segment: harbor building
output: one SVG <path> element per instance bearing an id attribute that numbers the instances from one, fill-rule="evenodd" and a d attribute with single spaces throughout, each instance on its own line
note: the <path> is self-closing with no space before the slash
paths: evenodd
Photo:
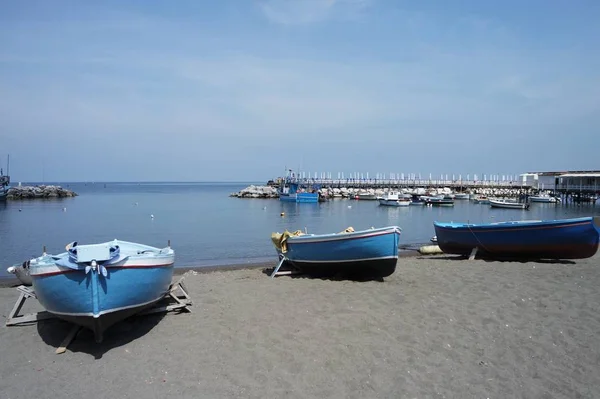
<path id="1" fill-rule="evenodd" d="M 566 171 L 544 172 L 529 172 L 520 175 L 522 184 L 529 187 L 534 190 L 549 190 L 568 198 L 572 198 L 576 200 L 594 200 L 600 193 L 600 171 L 595 170 L 593 171 Z"/>

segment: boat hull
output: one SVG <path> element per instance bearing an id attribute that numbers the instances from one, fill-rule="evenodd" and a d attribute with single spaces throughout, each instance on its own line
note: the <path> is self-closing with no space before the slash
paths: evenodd
<path id="1" fill-rule="evenodd" d="M 515 209 L 525 210 L 529 209 L 530 204 L 528 203 L 509 202 L 505 201 L 489 200 L 489 202 L 490 206 L 494 208 Z"/>
<path id="2" fill-rule="evenodd" d="M 65 253 L 54 255 L 45 254 L 29 261 L 29 273 L 36 296 L 42 306 L 49 312 L 58 317 L 93 330 L 97 342 L 102 340 L 104 331 L 116 322 L 136 313 L 160 300 L 167 293 L 173 276 L 174 252 L 170 247 L 161 249 L 136 243 L 114 240 L 113 242 L 90 245 L 69 244 Z"/>
<path id="3" fill-rule="evenodd" d="M 533 196 L 529 197 L 529 199 L 531 202 L 544 203 L 555 203 L 557 202 L 555 198 L 553 197 L 538 197 Z"/>
<path id="4" fill-rule="evenodd" d="M 169 265 L 150 267 L 107 267 L 108 272 L 106 277 L 93 270 L 88 273 L 83 270 L 73 270 L 62 273 L 37 276 L 31 276 L 34 290 L 39 301 L 46 310 L 63 319 L 93 330 L 97 341 L 101 341 L 104 331 L 115 323 L 129 316 L 134 314 L 160 300 L 168 290 L 173 274 L 173 263 Z"/>
<path id="5" fill-rule="evenodd" d="M 588 258 L 596 254 L 599 244 L 599 237 L 600 217 L 583 218 L 545 221 L 527 221 L 472 225 L 453 223 L 443 223 L 433 222 L 437 238 L 437 243 L 444 253 L 468 256 L 474 248 L 478 248 L 477 255 L 484 257 L 546 259 L 579 259 Z"/>
<path id="6" fill-rule="evenodd" d="M 385 206 L 400 207 L 409 206 L 410 204 L 410 200 L 406 201 L 400 200 L 392 200 L 380 198 L 379 201 L 379 205 Z"/>
<path id="7" fill-rule="evenodd" d="M 398 245 L 401 231 L 399 227 L 394 226 L 384 228 L 348 233 L 317 235 L 307 235 L 296 237 L 290 237 L 287 242 L 287 251 L 285 255 L 288 261 L 306 273 L 323 275 L 339 273 L 357 275 L 368 275 L 376 277 L 386 277 L 395 272 L 398 255 Z"/>
<path id="8" fill-rule="evenodd" d="M 428 205 L 433 206 L 451 207 L 454 206 L 454 200 L 448 199 L 429 199 L 425 201 Z"/>
<path id="9" fill-rule="evenodd" d="M 360 193 L 355 196 L 355 199 L 360 200 L 367 200 L 371 201 L 378 200 L 378 199 L 377 195 L 373 194 L 362 194 Z"/>
<path id="10" fill-rule="evenodd" d="M 294 193 L 292 194 L 280 194 L 279 200 L 284 202 L 305 203 L 319 203 L 319 197 L 318 193 Z"/>

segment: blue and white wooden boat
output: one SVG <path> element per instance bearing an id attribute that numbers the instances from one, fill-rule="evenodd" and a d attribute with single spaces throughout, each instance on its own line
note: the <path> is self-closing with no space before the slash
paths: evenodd
<path id="1" fill-rule="evenodd" d="M 164 297 L 168 290 L 173 276 L 174 252 L 169 246 L 162 249 L 130 242 L 115 240 L 107 243 L 88 245 L 68 244 L 66 252 L 56 255 L 45 254 L 29 261 L 29 272 L 37 298 L 44 308 L 58 317 L 90 329 L 94 332 L 97 343 L 101 341 L 105 330 L 115 323 L 152 305 Z"/>
<path id="2" fill-rule="evenodd" d="M 367 275 L 377 277 L 385 277 L 391 275 L 395 270 L 398 257 L 398 247 L 401 230 L 397 225 L 387 227 L 357 231 L 350 228 L 341 233 L 323 234 L 304 234 L 300 231 L 293 233 L 286 232 L 282 234 L 274 233 L 272 239 L 282 259 L 304 272 L 311 274 L 324 275 L 340 273 L 351 275 Z"/>
<path id="3" fill-rule="evenodd" d="M 559 220 L 515 221 L 483 224 L 449 223 L 433 222 L 437 238 L 437 243 L 444 253 L 463 255 L 469 255 L 473 249 L 477 247 L 477 254 L 486 257 L 552 259 L 578 259 L 591 257 L 596 253 L 599 245 L 600 216 Z"/>

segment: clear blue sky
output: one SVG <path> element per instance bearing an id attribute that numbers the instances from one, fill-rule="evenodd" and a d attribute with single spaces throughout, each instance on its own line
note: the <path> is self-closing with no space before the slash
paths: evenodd
<path id="1" fill-rule="evenodd" d="M 50 1 L 4 1 L 0 1 L 0 155 L 2 166 L 10 153 L 12 180 L 80 181 L 201 180 L 261 181 L 281 174 L 285 166 L 316 172 L 344 172 L 448 174 L 515 173 L 537 170 L 600 169 L 600 50 L 600 1 L 516 0 L 493 1 L 309 0 Z"/>

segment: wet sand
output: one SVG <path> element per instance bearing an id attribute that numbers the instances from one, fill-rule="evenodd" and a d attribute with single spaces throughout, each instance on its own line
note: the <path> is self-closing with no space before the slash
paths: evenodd
<path id="1" fill-rule="evenodd" d="M 107 330 L 103 344 L 95 344 L 91 331 L 82 331 L 62 356 L 53 353 L 71 328 L 65 321 L 49 320 L 24 326 L 0 327 L 0 390 L 2 398 L 77 398 L 88 397 L 135 398 L 181 397 L 308 398 L 596 398 L 600 397 L 600 311 L 600 256 L 584 260 L 559 262 L 527 262 L 469 261 L 443 257 L 401 257 L 395 274 L 381 282 L 319 279 L 283 276 L 271 280 L 260 268 L 187 274 L 186 283 L 194 302 L 192 314 L 171 314 L 133 317 Z M 0 288 L 0 312 L 6 319 L 19 293 L 13 288 Z M 23 311 L 38 309 L 31 302 Z"/>

